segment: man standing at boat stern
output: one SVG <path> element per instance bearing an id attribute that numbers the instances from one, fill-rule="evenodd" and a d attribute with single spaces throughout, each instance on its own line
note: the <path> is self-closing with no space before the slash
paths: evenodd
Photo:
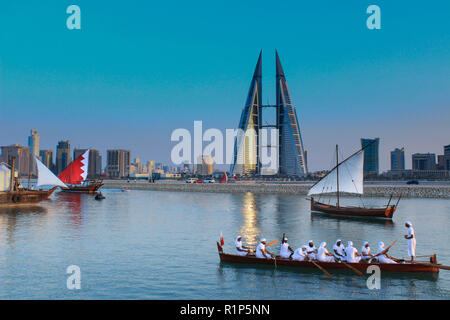
<path id="1" fill-rule="evenodd" d="M 408 234 L 404 236 L 408 241 L 408 255 L 410 256 L 411 260 L 411 262 L 414 261 L 415 254 L 416 242 L 415 232 L 410 221 L 406 221 L 405 225 L 408 229 Z"/>

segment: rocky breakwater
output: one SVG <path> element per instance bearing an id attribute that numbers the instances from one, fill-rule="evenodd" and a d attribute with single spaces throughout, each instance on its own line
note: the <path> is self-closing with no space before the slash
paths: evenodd
<path id="1" fill-rule="evenodd" d="M 272 183 L 268 184 L 259 182 L 257 183 L 228 183 L 194 184 L 179 182 L 159 182 L 155 183 L 141 182 L 129 182 L 121 180 L 105 180 L 104 189 L 117 189 L 144 190 L 162 191 L 185 192 L 207 192 L 220 193 L 241 192 L 291 194 L 306 195 L 311 185 L 312 184 L 278 183 Z M 423 198 L 450 198 L 450 186 L 426 186 L 384 185 L 369 185 L 365 186 L 364 196 L 371 197 L 387 197 L 393 194 L 396 196 L 402 194 L 402 197 Z"/>

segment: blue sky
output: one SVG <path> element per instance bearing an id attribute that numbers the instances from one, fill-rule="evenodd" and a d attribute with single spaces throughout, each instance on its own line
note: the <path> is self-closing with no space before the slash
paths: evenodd
<path id="1" fill-rule="evenodd" d="M 171 149 L 170 134 L 176 128 L 193 129 L 193 120 L 203 120 L 203 128 L 233 128 L 237 126 L 259 51 L 263 49 L 263 102 L 274 102 L 275 80 L 274 49 L 278 50 L 299 119 L 310 168 L 314 170 L 328 167 L 332 161 L 334 144 L 339 143 L 345 156 L 358 149 L 360 137 L 381 137 L 381 169 L 389 169 L 389 151 L 396 147 L 406 147 L 406 166 L 411 167 L 410 153 L 419 152 L 443 153 L 442 146 L 450 143 L 450 5 L 449 1 L 215 1 L 60 1 L 3 1 L 0 6 L 0 145 L 15 143 L 26 144 L 30 128 L 41 131 L 41 149 L 55 149 L 58 140 L 70 139 L 74 147 L 93 147 L 104 151 L 109 148 L 129 148 L 133 157 L 169 162 Z M 373 3 L 381 7 L 381 30 L 367 30 L 365 9 Z M 66 9 L 71 3 L 81 7 L 82 30 L 68 30 Z"/>

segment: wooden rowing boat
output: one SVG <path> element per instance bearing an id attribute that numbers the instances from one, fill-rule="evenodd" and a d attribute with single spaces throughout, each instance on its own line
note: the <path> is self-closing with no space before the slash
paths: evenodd
<path id="1" fill-rule="evenodd" d="M 416 264 L 406 263 L 391 264 L 370 263 L 346 263 L 360 271 L 366 271 L 369 266 L 378 266 L 381 271 L 396 272 L 434 273 L 439 273 L 439 268 L 430 264 L 424 263 Z M 234 254 L 224 253 L 221 245 L 217 241 L 217 246 L 220 259 L 220 262 L 250 264 L 274 265 L 275 261 L 271 259 L 267 259 L 257 258 L 253 255 L 245 256 L 236 255 Z M 312 262 L 306 261 L 298 261 L 276 257 L 276 266 L 286 266 L 300 268 L 317 268 Z M 339 269 L 348 270 L 348 266 L 342 263 L 334 262 L 320 262 L 316 261 L 316 263 L 326 269 Z M 430 263 L 437 264 L 436 254 L 430 258 Z"/>

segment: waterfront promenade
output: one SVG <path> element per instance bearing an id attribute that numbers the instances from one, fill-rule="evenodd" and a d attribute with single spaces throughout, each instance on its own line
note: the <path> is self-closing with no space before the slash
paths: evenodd
<path id="1" fill-rule="evenodd" d="M 231 183 L 194 184 L 186 183 L 183 181 L 158 181 L 155 183 L 148 183 L 148 181 L 132 181 L 128 182 L 125 180 L 105 180 L 104 189 L 121 189 L 140 190 L 163 191 L 188 192 L 234 193 L 245 192 L 275 194 L 294 194 L 306 196 L 309 189 L 312 183 L 297 183 L 282 182 L 276 183 L 272 182 L 268 183 L 259 182 L 243 181 Z M 371 183 L 365 184 L 364 192 L 364 196 L 371 197 L 389 197 L 391 194 L 398 195 L 402 194 L 402 197 L 409 198 L 450 198 L 450 184 L 416 185 L 397 184 L 378 182 L 380 183 Z"/>

